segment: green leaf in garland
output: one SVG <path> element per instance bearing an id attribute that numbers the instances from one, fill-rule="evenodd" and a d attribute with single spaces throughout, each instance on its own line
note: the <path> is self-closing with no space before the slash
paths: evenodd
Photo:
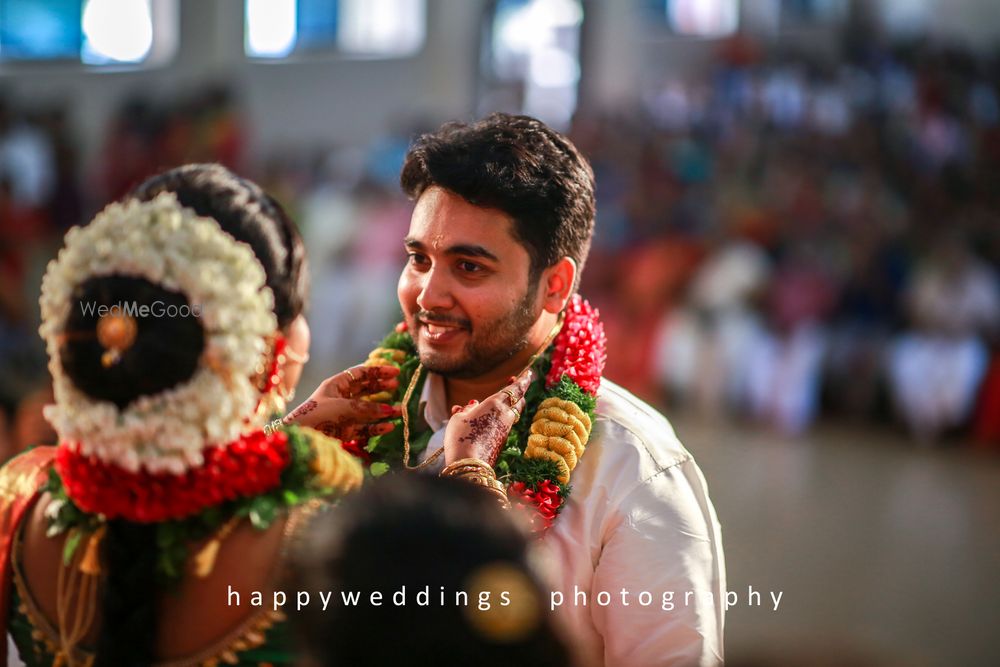
<path id="1" fill-rule="evenodd" d="M 274 520 L 278 507 L 274 499 L 267 495 L 263 495 L 255 498 L 251 501 L 249 515 L 250 520 L 254 527 L 260 530 L 266 529 Z"/>
<path id="2" fill-rule="evenodd" d="M 224 514 L 220 506 L 212 506 L 207 509 L 200 515 L 201 521 L 207 528 L 214 528 L 218 526 L 223 522 Z"/>
<path id="3" fill-rule="evenodd" d="M 384 462 L 375 462 L 370 465 L 369 471 L 373 477 L 379 477 L 385 474 L 390 470 L 390 466 Z"/>
<path id="4" fill-rule="evenodd" d="M 411 336 L 408 332 L 400 332 L 392 331 L 382 340 L 380 347 L 400 350 L 404 351 L 408 356 L 416 353 L 416 349 Z"/>
<path id="5" fill-rule="evenodd" d="M 532 488 L 545 481 L 549 480 L 558 485 L 559 467 L 549 459 L 528 459 L 519 457 L 510 461 L 511 474 L 513 478 L 524 483 Z"/>
<path id="6" fill-rule="evenodd" d="M 402 447 L 402 419 L 389 421 L 395 424 L 395 428 L 388 433 L 370 438 L 365 447 L 366 451 L 373 453 L 376 451 L 390 451 Z"/>
<path id="7" fill-rule="evenodd" d="M 576 404 L 593 419 L 596 406 L 596 399 L 582 390 L 569 376 L 564 374 L 556 385 L 551 390 L 552 395 L 556 396 L 564 400 L 570 401 Z"/>
<path id="8" fill-rule="evenodd" d="M 68 567 L 72 560 L 73 555 L 79 544 L 83 536 L 83 531 L 78 529 L 74 529 L 68 535 L 63 548 L 63 565 Z"/>
<path id="9" fill-rule="evenodd" d="M 160 552 L 160 553 L 157 559 L 157 570 L 165 577 L 169 579 L 176 579 L 179 575 L 178 569 L 168 552 Z"/>
<path id="10" fill-rule="evenodd" d="M 54 465 L 48 472 L 48 479 L 44 490 L 54 494 L 59 495 L 63 490 L 63 485 Z"/>
<path id="11" fill-rule="evenodd" d="M 176 542 L 181 535 L 182 531 L 176 522 L 169 521 L 157 524 L 156 535 L 157 546 L 161 549 L 167 549 Z"/>

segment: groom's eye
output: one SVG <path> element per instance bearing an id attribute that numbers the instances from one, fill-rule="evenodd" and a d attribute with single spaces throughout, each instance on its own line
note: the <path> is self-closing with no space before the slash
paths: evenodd
<path id="1" fill-rule="evenodd" d="M 478 264 L 472 262 L 466 261 L 460 261 L 458 264 L 458 268 L 462 271 L 468 273 L 476 273 L 480 272 L 484 270 L 482 266 Z"/>
<path id="2" fill-rule="evenodd" d="M 428 260 L 426 256 L 419 253 L 408 253 L 408 259 L 409 263 L 419 267 L 427 264 Z"/>

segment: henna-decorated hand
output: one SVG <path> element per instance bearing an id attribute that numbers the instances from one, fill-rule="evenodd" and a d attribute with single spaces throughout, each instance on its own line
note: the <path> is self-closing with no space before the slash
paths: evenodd
<path id="1" fill-rule="evenodd" d="M 466 407 L 455 406 L 452 410 L 452 416 L 446 427 L 444 446 L 446 465 L 465 458 L 477 458 L 489 464 L 494 465 L 513 427 L 525 409 L 524 395 L 532 380 L 533 374 L 529 367 L 510 384 L 481 402 L 472 402 Z"/>
<path id="2" fill-rule="evenodd" d="M 385 391 L 394 391 L 398 386 L 399 369 L 394 366 L 367 366 L 359 365 L 337 374 L 324 381 L 307 400 L 284 418 L 285 423 L 311 427 L 329 436 L 344 440 L 373 437 L 393 431 L 394 425 L 380 420 L 399 417 L 401 412 L 398 406 L 375 402 L 363 401 L 361 397 Z"/>

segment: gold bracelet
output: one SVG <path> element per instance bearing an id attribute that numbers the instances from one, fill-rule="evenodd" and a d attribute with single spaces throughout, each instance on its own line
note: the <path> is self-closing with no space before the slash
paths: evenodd
<path id="1" fill-rule="evenodd" d="M 493 469 L 485 462 L 479 459 L 473 458 L 465 458 L 454 462 L 445 467 L 441 472 L 441 476 L 459 476 L 466 472 L 473 470 L 481 471 L 485 474 L 495 476 Z"/>
<path id="2" fill-rule="evenodd" d="M 504 485 L 496 477 L 495 471 L 486 462 L 473 458 L 466 458 L 449 464 L 441 473 L 441 477 L 452 477 L 482 487 L 496 497 L 502 509 L 508 509 L 510 505 Z"/>
<path id="3" fill-rule="evenodd" d="M 494 477 L 489 478 L 478 475 L 470 475 L 465 477 L 459 478 L 481 487 L 496 497 L 500 505 L 505 509 L 510 506 L 505 487 Z"/>

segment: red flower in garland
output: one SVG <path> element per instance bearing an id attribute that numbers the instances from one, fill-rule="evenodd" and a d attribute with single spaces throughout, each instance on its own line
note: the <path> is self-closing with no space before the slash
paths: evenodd
<path id="1" fill-rule="evenodd" d="M 606 350 L 606 338 L 603 326 L 599 319 L 599 312 L 577 294 L 573 296 L 566 309 L 563 327 L 555 339 L 551 368 L 546 379 L 546 386 L 550 388 L 557 384 L 564 374 L 568 376 L 588 394 L 596 396 L 607 357 Z"/>
<path id="2" fill-rule="evenodd" d="M 533 489 L 523 482 L 514 482 L 508 488 L 508 496 L 513 508 L 519 507 L 530 510 L 525 513 L 532 531 L 536 533 L 544 532 L 550 527 L 558 512 L 563 502 L 563 498 L 559 495 L 560 489 L 556 484 L 549 480 L 545 480 Z"/>
<path id="3" fill-rule="evenodd" d="M 370 466 L 372 457 L 370 452 L 365 449 L 367 443 L 367 439 L 354 439 L 354 440 L 341 441 L 341 445 L 344 450 L 361 460 L 366 467 Z"/>
<path id="4" fill-rule="evenodd" d="M 282 470 L 288 465 L 290 458 L 286 434 L 281 431 L 264 432 L 258 431 L 227 445 L 207 448 L 204 452 L 205 463 L 180 475 L 161 473 L 154 474 L 144 470 L 136 473 L 82 454 L 76 445 L 60 446 L 57 452 L 55 465 L 69 496 L 78 507 L 87 512 L 104 514 L 108 519 L 121 518 L 140 523 L 147 523 L 182 518 L 195 514 L 209 506 L 238 498 L 260 494 L 279 486 Z"/>

